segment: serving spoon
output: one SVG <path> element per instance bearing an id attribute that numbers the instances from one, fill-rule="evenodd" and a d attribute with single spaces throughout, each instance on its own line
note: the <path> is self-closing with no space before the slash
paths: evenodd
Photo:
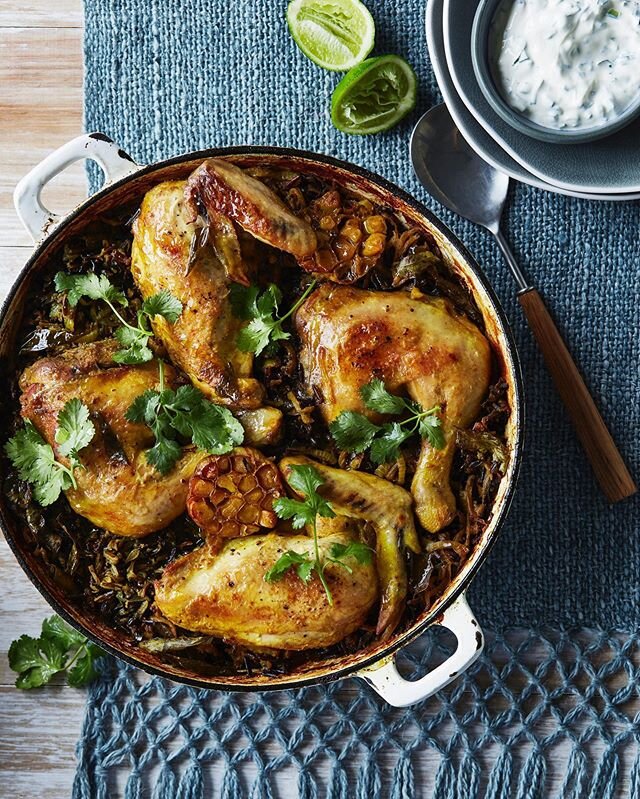
<path id="1" fill-rule="evenodd" d="M 414 129 L 410 144 L 411 160 L 417 176 L 429 193 L 443 205 L 468 220 L 485 228 L 493 234 L 516 281 L 518 299 L 543 355 L 558 392 L 568 412 L 598 482 L 609 502 L 616 502 L 634 494 L 637 488 L 595 403 L 542 298 L 521 269 L 500 229 L 500 223 L 509 185 L 509 177 L 486 162 L 472 149 L 459 132 L 445 105 L 441 104 L 432 108 L 420 118 Z"/>

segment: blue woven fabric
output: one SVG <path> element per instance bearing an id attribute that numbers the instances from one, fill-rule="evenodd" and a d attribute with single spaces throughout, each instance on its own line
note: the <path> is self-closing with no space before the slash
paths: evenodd
<path id="1" fill-rule="evenodd" d="M 410 711 L 389 710 L 368 690 L 348 682 L 331 688 L 243 698 L 198 692 L 154 680 L 138 685 L 140 677 L 123 666 L 92 690 L 80 755 L 76 797 L 110 796 L 102 777 L 129 770 L 128 798 L 146 796 L 144 785 L 158 778 L 157 798 L 206 796 L 206 764 L 227 763 L 222 797 L 277 795 L 278 773 L 293 774 L 301 797 L 324 795 L 319 785 L 333 786 L 330 796 L 374 797 L 379 779 L 394 799 L 425 795 L 434 775 L 420 774 L 419 752 L 430 745 L 444 754 L 432 794 L 440 799 L 474 797 L 489 775 L 491 799 L 543 796 L 542 785 L 553 786 L 559 797 L 610 796 L 622 771 L 632 780 L 631 796 L 640 796 L 640 769 L 618 762 L 622 745 L 637 738 L 636 729 L 621 708 L 635 687 L 636 637 L 616 638 L 608 629 L 636 630 L 640 618 L 638 497 L 610 508 L 598 490 L 517 305 L 513 282 L 488 234 L 455 217 L 433 201 L 417 183 L 408 160 L 408 135 L 419 114 L 440 100 L 426 50 L 422 3 L 414 0 L 371 0 L 368 4 L 377 21 L 376 53 L 395 52 L 408 58 L 421 81 L 417 110 L 394 131 L 369 138 L 348 137 L 333 129 L 329 115 L 330 93 L 340 77 L 320 70 L 303 57 L 287 34 L 283 4 L 274 0 L 103 0 L 85 3 L 86 129 L 106 132 L 142 163 L 197 148 L 236 144 L 291 145 L 330 154 L 363 165 L 404 187 L 440 215 L 471 249 L 493 283 L 512 322 L 523 363 L 528 409 L 526 457 L 516 501 L 502 536 L 470 591 L 470 602 L 484 625 L 500 632 L 478 667 L 440 698 Z M 545 296 L 633 473 L 639 473 L 640 255 L 640 203 L 598 203 L 552 195 L 524 186 L 515 186 L 508 205 L 505 230 L 517 254 Z M 559 782 L 544 774 L 548 753 L 563 738 L 572 742 L 571 757 Z M 600 676 L 592 663 L 596 653 L 614 653 Z M 599 630 L 586 644 L 574 630 L 584 625 Z M 423 665 L 434 654 L 426 642 L 415 655 Z M 492 769 L 483 768 L 482 752 L 493 752 Z M 600 741 L 594 762 L 588 739 Z M 614 689 L 605 681 L 613 674 L 621 675 Z M 577 783 L 560 787 L 572 774 Z"/>

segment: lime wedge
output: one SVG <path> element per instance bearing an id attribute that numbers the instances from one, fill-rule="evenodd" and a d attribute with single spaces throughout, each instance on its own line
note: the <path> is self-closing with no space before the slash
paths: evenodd
<path id="1" fill-rule="evenodd" d="M 291 0 L 287 10 L 287 21 L 291 35 L 298 46 L 306 56 L 319 66 L 332 71 L 346 71 L 363 61 L 373 48 L 375 35 L 375 26 L 373 18 L 365 6 L 358 0 Z"/>
<path id="2" fill-rule="evenodd" d="M 336 128 L 346 133 L 361 135 L 375 133 L 389 129 L 400 121 L 415 106 L 417 81 L 414 71 L 404 59 L 393 55 L 386 55 L 369 59 L 349 71 L 336 87 L 332 95 L 331 112 L 332 121 Z"/>

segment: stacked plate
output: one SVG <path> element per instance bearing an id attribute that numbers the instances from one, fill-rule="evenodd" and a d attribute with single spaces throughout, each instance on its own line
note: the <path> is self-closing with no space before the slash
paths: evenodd
<path id="1" fill-rule="evenodd" d="M 432 66 L 447 107 L 463 136 L 485 160 L 514 179 L 553 192 L 590 199 L 622 201 L 640 199 L 640 120 L 635 121 L 615 135 L 589 143 L 561 144 L 539 141 L 516 131 L 496 114 L 486 100 L 476 80 L 471 59 L 471 31 L 477 4 L 468 0 L 428 0 L 426 15 L 427 39 Z"/>

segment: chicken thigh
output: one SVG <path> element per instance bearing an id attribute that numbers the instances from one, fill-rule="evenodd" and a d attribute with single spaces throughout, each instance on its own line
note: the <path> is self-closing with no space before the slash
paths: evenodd
<path id="1" fill-rule="evenodd" d="M 33 423 L 54 451 L 61 462 L 68 466 L 68 460 L 58 454 L 55 436 L 58 414 L 69 399 L 79 398 L 89 409 L 95 429 L 94 439 L 78 454 L 84 468 L 74 470 L 78 488 L 64 492 L 73 509 L 96 525 L 119 535 L 140 537 L 163 528 L 185 511 L 188 479 L 202 457 L 202 453 L 187 449 L 172 471 L 164 477 L 147 464 L 144 451 L 153 445 L 153 435 L 146 425 L 126 421 L 125 412 L 134 399 L 146 390 L 158 388 L 158 366 L 155 360 L 138 366 L 123 366 L 115 363 L 111 358 L 120 345 L 114 341 L 101 341 L 65 351 L 62 355 L 42 358 L 24 370 L 20 379 L 22 416 Z M 175 388 L 175 370 L 165 365 L 165 384 Z"/>
<path id="2" fill-rule="evenodd" d="M 435 449 L 424 441 L 411 488 L 418 517 L 425 530 L 436 532 L 452 521 L 456 513 L 455 500 L 448 481 L 455 447 L 455 429 L 469 424 L 477 413 L 488 388 L 491 366 L 490 346 L 483 334 L 464 316 L 456 313 L 445 299 L 422 296 L 414 297 L 405 291 L 376 292 L 325 283 L 314 291 L 297 312 L 295 322 L 302 344 L 301 361 L 308 384 L 321 398 L 321 409 L 326 421 L 331 422 L 344 410 L 360 411 L 372 418 L 376 416 L 364 406 L 359 390 L 374 378 L 381 378 L 390 392 L 404 390 L 425 409 L 440 405 L 445 442 L 444 449 Z"/>
<path id="3" fill-rule="evenodd" d="M 164 344 L 171 358 L 191 379 L 194 384 L 211 400 L 234 409 L 255 409 L 261 406 L 264 392 L 260 383 L 252 377 L 253 354 L 240 351 L 235 344 L 241 322 L 233 315 L 228 297 L 230 284 L 229 277 L 211 245 L 207 243 L 194 247 L 198 234 L 195 218 L 184 199 L 185 181 L 172 181 L 159 184 L 146 194 L 138 217 L 135 222 L 131 265 L 133 276 L 144 298 L 166 289 L 181 301 L 184 309 L 174 325 L 157 315 L 152 322 L 154 331 Z"/>

